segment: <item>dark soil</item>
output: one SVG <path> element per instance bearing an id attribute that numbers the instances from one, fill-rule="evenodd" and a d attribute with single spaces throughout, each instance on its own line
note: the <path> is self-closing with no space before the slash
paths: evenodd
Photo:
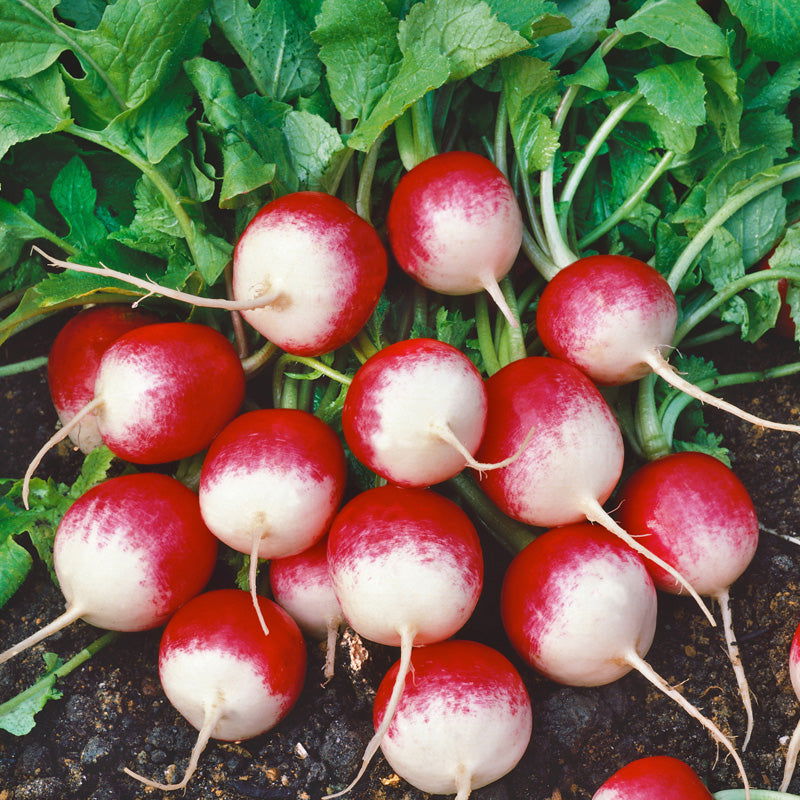
<path id="1" fill-rule="evenodd" d="M 31 734 L 19 739 L 0 731 L 0 800 L 135 800 L 166 795 L 136 783 L 120 771 L 126 766 L 162 781 L 181 776 L 196 734 L 162 696 L 156 666 L 159 632 L 123 636 L 58 684 L 64 698 L 48 703 Z M 643 755 L 668 754 L 689 761 L 713 791 L 738 786 L 736 768 L 699 725 L 634 673 L 609 686 L 582 690 L 559 686 L 538 677 L 510 653 L 497 614 L 499 581 L 509 557 L 487 540 L 488 586 L 478 612 L 462 634 L 501 648 L 514 658 L 530 689 L 535 713 L 534 738 L 524 758 L 510 776 L 473 794 L 476 800 L 548 800 L 558 788 L 565 799 L 586 800 L 618 766 Z M 345 634 L 339 643 L 335 679 L 321 687 L 323 651 L 311 642 L 307 686 L 299 705 L 274 732 L 240 744 L 211 743 L 184 795 L 189 800 L 265 798 L 308 800 L 345 784 L 353 775 L 371 731 L 371 703 L 375 688 L 398 652 Z M 754 786 L 776 789 L 782 775 L 785 740 L 800 717 L 800 704 L 789 686 L 787 648 L 800 618 L 800 548 L 765 532 L 753 564 L 733 589 L 733 609 L 744 662 L 756 700 L 757 727 L 744 761 Z M 745 720 L 720 632 L 709 627 L 689 599 L 661 597 L 659 628 L 648 658 L 655 668 L 733 737 L 741 740 Z M 724 434 L 737 472 L 752 494 L 764 529 L 800 535 L 800 437 L 760 430 L 708 410 L 711 427 Z M 20 476 L 31 456 L 54 429 L 55 416 L 48 399 L 44 369 L 0 383 L 0 475 Z M 63 601 L 43 568 L 37 567 L 2 613 L 0 649 L 24 637 L 63 609 Z M 100 635 L 98 630 L 80 622 L 0 669 L 0 702 L 31 684 L 42 669 L 41 655 L 49 649 L 66 659 Z M 800 422 L 800 377 L 726 391 L 726 397 L 761 415 Z M 797 359 L 796 345 L 766 336 L 761 345 L 718 345 L 712 354 L 723 373 L 776 365 Z M 352 795 L 353 799 L 415 800 L 423 796 L 396 776 L 380 756 Z M 0 364 L 44 354 L 60 319 L 31 329 L 0 350 Z M 82 459 L 66 446 L 46 458 L 40 474 L 71 481 Z M 800 792 L 800 771 L 791 788 Z"/>

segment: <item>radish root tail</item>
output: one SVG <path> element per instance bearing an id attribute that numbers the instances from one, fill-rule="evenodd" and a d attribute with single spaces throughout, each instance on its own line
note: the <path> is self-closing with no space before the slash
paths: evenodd
<path id="1" fill-rule="evenodd" d="M 483 281 L 482 285 L 485 290 L 490 296 L 508 323 L 511 328 L 519 328 L 519 323 L 508 304 L 496 279 L 492 277 Z"/>
<path id="2" fill-rule="evenodd" d="M 351 783 L 344 789 L 334 794 L 323 796 L 321 800 L 332 800 L 349 792 L 359 781 L 363 777 L 372 758 L 379 748 L 384 737 L 391 723 L 402 696 L 406 679 L 411 666 L 411 657 L 413 646 L 414 632 L 405 626 L 401 632 L 401 653 L 399 670 L 395 680 L 394 686 L 381 723 L 366 748 L 359 771 Z"/>
<path id="3" fill-rule="evenodd" d="M 514 453 L 507 458 L 498 462 L 486 463 L 476 461 L 474 457 L 458 438 L 448 423 L 440 423 L 432 427 L 433 433 L 440 439 L 455 449 L 465 460 L 467 466 L 481 473 L 506 467 L 512 464 L 521 456 L 535 434 L 535 427 L 531 427 L 522 442 Z"/>
<path id="4" fill-rule="evenodd" d="M 749 413 L 726 401 L 706 392 L 685 379 L 670 365 L 659 351 L 655 350 L 648 354 L 644 360 L 657 375 L 674 387 L 694 398 L 711 406 L 727 412 L 756 426 L 768 429 L 800 433 L 800 425 L 770 421 Z"/>
<path id="5" fill-rule="evenodd" d="M 250 558 L 248 573 L 248 578 L 249 590 L 253 606 L 260 625 L 265 635 L 269 635 L 269 630 L 260 607 L 257 591 L 257 576 L 259 556 L 259 547 L 261 538 L 255 531 L 252 536 Z"/>
<path id="6" fill-rule="evenodd" d="M 459 763 L 456 770 L 455 781 L 456 795 L 454 800 L 468 800 L 472 790 L 472 776 L 463 764 Z"/>
<path id="7" fill-rule="evenodd" d="M 324 681 L 323 686 L 327 684 L 334 676 L 336 647 L 339 631 L 343 621 L 339 616 L 328 621 L 326 633 L 326 655 L 324 667 Z"/>
<path id="8" fill-rule="evenodd" d="M 779 791 L 786 792 L 794 773 L 798 756 L 800 752 L 800 723 L 799 721 L 792 735 L 787 751 L 786 760 L 783 778 Z"/>
<path id="9" fill-rule="evenodd" d="M 81 617 L 85 610 L 75 606 L 68 608 L 59 616 L 36 632 L 0 654 L 0 664 L 4 663 L 20 653 L 43 640 L 54 633 L 64 628 Z"/>

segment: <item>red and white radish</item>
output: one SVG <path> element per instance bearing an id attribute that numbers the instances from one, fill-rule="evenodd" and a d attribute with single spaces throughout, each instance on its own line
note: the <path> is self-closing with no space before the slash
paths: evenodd
<path id="1" fill-rule="evenodd" d="M 482 439 L 486 423 L 487 399 L 483 380 L 471 361 L 453 346 L 434 339 L 411 339 L 388 346 L 369 358 L 356 373 L 348 390 L 342 414 L 343 433 L 349 447 L 361 462 L 393 484 L 408 487 L 424 487 L 447 480 L 463 470 L 467 465 L 482 471 L 502 467 L 513 461 L 514 456 L 493 464 L 478 463 L 473 456 Z"/>
<path id="2" fill-rule="evenodd" d="M 0 664 L 79 618 L 92 625 L 116 631 L 140 631 L 160 626 L 182 605 L 202 589 L 210 577 L 216 559 L 217 543 L 202 521 L 196 495 L 173 478 L 160 474 L 142 473 L 108 480 L 86 492 L 67 511 L 58 527 L 54 541 L 53 564 L 67 607 L 65 612 L 40 630 L 0 655 Z"/>
<path id="3" fill-rule="evenodd" d="M 304 682 L 306 667 L 305 645 L 298 627 L 288 614 L 270 600 L 259 598 L 262 616 L 268 621 L 271 633 L 265 638 L 252 612 L 251 600 L 246 593 L 236 590 L 220 590 L 198 595 L 174 615 L 164 630 L 159 651 L 159 673 L 162 686 L 170 702 L 200 732 L 182 781 L 174 784 L 162 784 L 125 769 L 126 773 L 149 786 L 166 791 L 185 788 L 196 768 L 201 754 L 210 738 L 233 741 L 251 738 L 271 729 L 286 716 L 299 697 Z"/>
<path id="4" fill-rule="evenodd" d="M 544 288 L 537 307 L 536 330 L 549 353 L 578 367 L 597 383 L 607 385 L 625 384 L 639 379 L 652 372 L 676 388 L 695 398 L 759 426 L 773 429 L 800 432 L 800 426 L 769 421 L 748 413 L 717 397 L 703 391 L 680 376 L 665 358 L 665 352 L 671 348 L 677 324 L 677 303 L 668 282 L 652 267 L 637 259 L 621 255 L 598 255 L 580 259 L 560 270 Z"/>
<path id="5" fill-rule="evenodd" d="M 333 522 L 328 540 L 328 564 L 333 585 L 347 621 L 357 633 L 375 642 L 401 648 L 400 668 L 382 722 L 366 749 L 358 775 L 340 795 L 352 788 L 364 773 L 370 760 L 379 747 L 400 699 L 411 661 L 412 647 L 442 641 L 450 637 L 465 624 L 474 609 L 481 591 L 483 579 L 483 556 L 476 531 L 466 514 L 453 502 L 428 490 L 387 486 L 363 492 L 344 506 Z"/>
<path id="6" fill-rule="evenodd" d="M 799 721 L 789 741 L 783 778 L 780 788 L 781 793 L 787 791 L 795 770 L 797 759 L 800 752 L 800 723 Z M 796 696 L 800 701 L 800 626 L 797 627 L 792 640 L 789 653 L 789 674 L 792 687 Z"/>
<path id="7" fill-rule="evenodd" d="M 491 161 L 475 153 L 456 151 L 439 154 L 423 161 L 402 177 L 391 199 L 387 219 L 387 225 L 391 247 L 400 266 L 418 282 L 429 289 L 448 295 L 464 295 L 486 290 L 513 327 L 518 325 L 506 302 L 498 283 L 511 269 L 521 246 L 523 229 L 521 213 L 512 188 L 505 176 Z"/>
<path id="8" fill-rule="evenodd" d="M 327 538 L 323 538 L 313 546 L 298 554 L 272 560 L 269 567 L 270 586 L 275 601 L 288 612 L 306 634 L 314 638 L 326 641 L 326 654 L 324 677 L 328 680 L 333 676 L 336 639 L 340 628 L 344 621 L 344 616 L 331 581 L 327 558 Z"/>
<path id="9" fill-rule="evenodd" d="M 635 760 L 626 765 L 613 774 L 598 790 L 593 796 L 592 800 L 677 800 L 712 800 L 711 794 L 691 767 L 681 760 L 666 756 L 653 756 Z"/>
<path id="10" fill-rule="evenodd" d="M 501 601 L 503 624 L 514 647 L 529 664 L 552 680 L 572 686 L 600 686 L 616 680 L 634 669 L 701 723 L 731 754 L 740 772 L 748 800 L 749 784 L 741 759 L 734 746 L 716 725 L 662 678 L 644 659 L 654 636 L 656 621 L 656 590 L 642 558 L 605 530 L 584 522 L 548 531 L 522 550 L 511 563 L 504 580 Z"/>
<path id="11" fill-rule="evenodd" d="M 57 335 L 50 350 L 47 368 L 49 388 L 54 407 L 62 424 L 67 425 L 76 414 L 94 398 L 95 381 L 102 356 L 111 344 L 122 335 L 135 328 L 160 322 L 157 316 L 122 305 L 101 305 L 82 311 L 67 322 Z M 70 434 L 71 440 L 86 454 L 103 442 L 94 414 L 88 414 Z"/>
<path id="12" fill-rule="evenodd" d="M 256 612 L 260 606 L 255 602 L 257 558 L 281 558 L 303 552 L 324 536 L 342 499 L 346 480 L 345 456 L 340 441 L 330 427 L 308 412 L 288 409 L 271 409 L 250 412 L 234 419 L 212 443 L 202 466 L 199 493 L 200 507 L 206 524 L 219 539 L 237 551 L 250 554 L 250 587 Z"/>
<path id="13" fill-rule="evenodd" d="M 337 349 L 355 336 L 374 311 L 387 277 L 387 258 L 386 251 L 375 229 L 336 197 L 319 192 L 305 191 L 285 195 L 272 201 L 258 211 L 240 236 L 233 254 L 233 301 L 202 297 L 175 291 L 106 267 L 93 267 L 56 259 L 35 248 L 54 266 L 117 279 L 154 293 L 196 305 L 239 311 L 252 326 L 280 348 L 296 355 L 315 356 Z"/>
<path id="14" fill-rule="evenodd" d="M 450 640 L 414 650 L 412 675 L 406 676 L 402 697 L 380 748 L 394 771 L 418 789 L 433 794 L 457 794 L 456 800 L 466 800 L 471 791 L 498 780 L 514 768 L 525 752 L 532 733 L 532 713 L 530 699 L 519 673 L 505 657 L 492 648 L 470 641 Z M 380 728 L 387 711 L 400 668 L 399 661 L 389 671 L 378 688 L 373 709 L 374 728 Z"/>
<path id="15" fill-rule="evenodd" d="M 603 525 L 648 559 L 654 559 L 686 588 L 714 625 L 713 617 L 688 581 L 615 522 L 602 507 L 620 478 L 624 456 L 622 436 L 613 414 L 599 391 L 585 375 L 570 364 L 555 358 L 531 357 L 512 362 L 485 381 L 489 401 L 487 427 L 476 458 L 489 463 L 514 451 L 531 429 L 535 435 L 512 464 L 484 476 L 480 486 L 504 513 L 519 521 L 536 526 L 551 527 L 589 520 Z"/>
<path id="16" fill-rule="evenodd" d="M 138 464 L 151 464 L 167 462 L 190 456 L 205 448 L 241 406 L 244 394 L 244 374 L 235 350 L 223 335 L 204 325 L 177 322 L 148 325 L 133 330 L 118 338 L 104 353 L 97 373 L 93 399 L 47 442 L 28 467 L 23 488 L 23 499 L 26 505 L 29 481 L 45 453 L 55 444 L 67 436 L 87 414 L 94 413 L 103 442 L 119 457 Z"/>
<path id="17" fill-rule="evenodd" d="M 676 568 L 701 595 L 713 597 L 720 605 L 727 648 L 747 715 L 747 728 L 742 750 L 746 750 L 753 727 L 753 710 L 747 681 L 732 626 L 729 589 L 745 570 L 755 554 L 759 535 L 758 521 L 752 501 L 745 487 L 732 471 L 716 458 L 696 451 L 671 454 L 642 466 L 632 475 L 622 489 L 618 515 L 621 525 L 634 536 L 646 538 L 648 549 Z M 674 579 L 655 564 L 646 564 L 657 588 L 672 593 L 680 593 L 681 589 Z"/>

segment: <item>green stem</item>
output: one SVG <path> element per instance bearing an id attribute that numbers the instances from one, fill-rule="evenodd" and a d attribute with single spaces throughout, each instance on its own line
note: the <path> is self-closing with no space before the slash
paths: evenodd
<path id="1" fill-rule="evenodd" d="M 314 382 L 309 380 L 297 381 L 299 382 L 297 401 L 297 407 L 298 409 L 310 412 L 313 399 L 313 388 Z"/>
<path id="2" fill-rule="evenodd" d="M 242 366 L 244 373 L 248 378 L 264 367 L 278 351 L 278 347 L 270 341 L 266 341 L 264 345 L 246 358 L 242 359 Z"/>
<path id="3" fill-rule="evenodd" d="M 523 359 L 527 357 L 523 330 L 520 319 L 520 308 L 510 279 L 507 277 L 500 281 L 500 286 L 504 297 L 510 309 L 513 316 L 517 323 L 517 327 L 512 327 L 506 323 L 506 327 L 508 331 L 509 362 Z"/>
<path id="4" fill-rule="evenodd" d="M 501 545 L 505 547 L 512 555 L 516 555 L 536 538 L 536 533 L 533 529 L 512 519 L 499 510 L 479 488 L 471 478 L 462 472 L 448 481 L 473 512 L 481 518 L 489 531 Z"/>
<path id="5" fill-rule="evenodd" d="M 337 163 L 335 171 L 331 177 L 329 188 L 329 192 L 332 196 L 337 194 L 342 180 L 348 168 L 355 153 L 353 149 L 348 148 L 343 154 Z"/>
<path id="6" fill-rule="evenodd" d="M 385 136 L 381 133 L 370 149 L 365 158 L 359 178 L 358 186 L 356 196 L 356 211 L 359 216 L 368 222 L 371 222 L 371 193 L 379 152 Z"/>
<path id="7" fill-rule="evenodd" d="M 734 323 L 727 323 L 705 333 L 683 340 L 681 345 L 685 348 L 691 348 L 698 347 L 721 340 L 735 333 L 739 330 L 739 326 Z"/>
<path id="8" fill-rule="evenodd" d="M 282 384 L 280 394 L 276 400 L 275 404 L 276 408 L 289 409 L 298 409 L 299 385 L 300 381 L 289 377 L 283 376 Z"/>
<path id="9" fill-rule="evenodd" d="M 635 429 L 644 454 L 649 461 L 671 453 L 670 443 L 663 431 L 656 406 L 654 390 L 656 378 L 655 374 L 651 373 L 640 380 L 635 417 L 636 424 Z"/>
<path id="10" fill-rule="evenodd" d="M 36 370 L 47 365 L 49 359 L 45 356 L 30 359 L 5 366 L 0 366 L 0 377 L 6 377 Z"/>
<path id="11" fill-rule="evenodd" d="M 22 298 L 29 287 L 27 287 L 9 293 L 0 298 L 0 313 L 2 313 L 8 309 L 17 305 Z"/>
<path id="12" fill-rule="evenodd" d="M 487 299 L 485 293 L 475 294 L 475 309 L 476 327 L 479 347 L 487 373 L 490 376 L 496 373 L 501 367 L 493 340 L 489 316 Z"/>
<path id="13" fill-rule="evenodd" d="M 785 163 L 777 175 L 766 177 L 755 176 L 746 187 L 729 198 L 708 220 L 692 239 L 682 252 L 671 269 L 668 278 L 669 285 L 675 291 L 717 229 L 734 214 L 752 200 L 767 191 L 786 182 L 800 177 L 800 161 Z"/>
<path id="14" fill-rule="evenodd" d="M 783 278 L 795 281 L 800 281 L 800 270 L 791 267 L 777 268 L 762 270 L 748 274 L 730 283 L 722 290 L 716 293 L 713 297 L 686 316 L 676 330 L 672 344 L 677 346 L 692 329 L 722 305 L 744 289 L 761 282 L 771 280 L 776 281 Z"/>
<path id="15" fill-rule="evenodd" d="M 425 288 L 415 282 L 413 292 L 414 305 L 413 312 L 413 326 L 418 330 L 425 329 L 428 325 L 428 297 Z"/>
<path id="16" fill-rule="evenodd" d="M 298 363 L 309 367 L 334 380 L 343 385 L 348 386 L 352 383 L 352 378 L 336 369 L 325 364 L 317 358 L 306 356 L 302 356 L 284 353 L 277 362 L 275 368 L 276 372 L 284 372 L 288 363 Z"/>
<path id="17" fill-rule="evenodd" d="M 519 296 L 517 306 L 521 315 L 525 311 L 534 298 L 544 286 L 544 282 L 541 277 L 536 276 L 526 288 L 522 292 Z"/>
<path id="18" fill-rule="evenodd" d="M 362 329 L 355 338 L 356 341 L 360 350 L 367 359 L 378 353 L 378 349 L 364 330 Z"/>
<path id="19" fill-rule="evenodd" d="M 560 198 L 561 209 L 558 216 L 561 235 L 565 235 L 568 215 L 575 195 L 582 179 L 602 145 L 631 108 L 644 96 L 637 92 L 614 108 L 597 129 L 586 146 L 580 159 L 571 170 L 563 189 Z"/>
<path id="20" fill-rule="evenodd" d="M 597 226 L 578 241 L 578 249 L 583 249 L 595 241 L 629 216 L 646 196 L 654 184 L 663 173 L 667 171 L 675 156 L 673 151 L 667 150 L 662 157 L 645 179 L 629 197 L 603 222 Z"/>
<path id="21" fill-rule="evenodd" d="M 412 105 L 411 110 L 416 159 L 415 163 L 417 164 L 437 154 L 437 148 L 433 132 L 432 122 L 427 94 Z"/>
<path id="22" fill-rule="evenodd" d="M 522 250 L 543 278 L 548 281 L 557 273 L 558 269 L 546 252 L 546 237 L 538 214 L 536 210 L 529 178 L 527 175 L 522 174 L 518 164 L 518 172 L 521 176 L 524 200 L 527 213 L 532 229 L 532 233 L 523 225 L 523 233 Z"/>
<path id="23" fill-rule="evenodd" d="M 696 382 L 697 387 L 705 391 L 711 391 L 728 386 L 748 384 L 790 376 L 800 372 L 800 361 L 760 371 L 743 372 L 718 376 L 701 380 Z M 661 427 L 667 440 L 672 443 L 677 422 L 682 412 L 695 400 L 681 391 L 675 394 L 665 399 L 662 403 L 658 413 L 661 420 Z"/>
<path id="24" fill-rule="evenodd" d="M 613 405 L 620 429 L 626 441 L 638 456 L 643 459 L 646 457 L 639 439 L 637 424 L 629 394 L 627 391 L 622 391 L 621 395 Z"/>
<path id="25" fill-rule="evenodd" d="M 350 208 L 355 209 L 356 203 L 356 183 L 355 166 L 351 159 L 347 159 L 340 178 L 341 188 L 340 197 Z M 345 119 L 340 116 L 340 132 L 345 137 L 352 132 L 353 126 L 353 120 Z"/>
<path id="26" fill-rule="evenodd" d="M 498 169 L 508 178 L 507 155 L 507 141 L 508 113 L 505 98 L 505 90 L 500 92 L 495 123 L 493 152 L 494 156 L 494 162 Z"/>
<path id="27" fill-rule="evenodd" d="M 53 672 L 45 675 L 27 689 L 0 705 L 0 716 L 4 716 L 12 712 L 29 698 L 38 694 L 47 686 L 53 677 L 59 679 L 69 674 L 102 649 L 119 637 L 119 633 L 110 631 L 95 640 Z"/>
<path id="28" fill-rule="evenodd" d="M 749 794 L 750 800 L 800 800 L 800 795 L 768 790 L 751 789 Z M 747 795 L 744 789 L 731 789 L 717 792 L 712 795 L 714 800 L 746 800 Z"/>
<path id="29" fill-rule="evenodd" d="M 416 154 L 413 131 L 413 127 L 410 110 L 408 110 L 395 121 L 394 126 L 397 147 L 401 162 L 408 172 L 416 165 Z"/>

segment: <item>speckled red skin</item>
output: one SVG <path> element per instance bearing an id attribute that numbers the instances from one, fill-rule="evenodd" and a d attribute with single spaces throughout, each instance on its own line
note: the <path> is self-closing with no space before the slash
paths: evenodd
<path id="1" fill-rule="evenodd" d="M 242 315 L 258 330 L 283 350 L 297 355 L 316 356 L 335 350 L 347 343 L 362 329 L 374 311 L 387 278 L 388 262 L 386 250 L 375 228 L 359 216 L 342 200 L 322 192 L 304 191 L 285 195 L 272 201 L 260 209 L 242 233 L 233 253 L 234 290 L 239 300 L 235 276 L 243 245 L 251 233 L 259 229 L 284 224 L 305 232 L 311 240 L 321 233 L 335 241 L 337 272 L 328 276 L 329 285 L 334 287 L 338 297 L 337 306 L 314 336 L 307 338 L 298 337 L 294 332 L 270 325 L 266 327 L 256 321 L 257 312 L 245 311 Z M 290 302 L 315 302 L 312 296 L 306 298 L 290 298 Z M 275 259 L 276 253 L 265 253 L 265 259 Z M 284 268 L 291 273 L 291 265 L 287 263 Z M 275 311 L 280 312 L 280 305 L 275 305 Z"/>
<path id="2" fill-rule="evenodd" d="M 54 340 L 49 355 L 47 368 L 49 388 L 54 405 L 59 412 L 65 411 L 73 415 L 94 398 L 95 379 L 102 355 L 116 339 L 133 329 L 161 321 L 156 315 L 121 305 L 102 305 L 82 311 L 66 323 Z"/>
<path id="3" fill-rule="evenodd" d="M 791 340 L 795 339 L 796 327 L 792 317 L 791 308 L 786 301 L 788 286 L 788 280 L 784 278 L 777 281 L 777 286 L 781 302 L 775 325 L 775 331 L 782 336 Z M 773 248 L 758 264 L 757 269 L 761 270 L 770 268 L 770 258 L 774 253 L 776 248 Z"/>
<path id="4" fill-rule="evenodd" d="M 711 794 L 691 767 L 681 760 L 665 756 L 654 756 L 636 760 L 621 768 L 605 782 L 593 796 L 593 800 L 678 800 L 712 800 Z"/>
<path id="5" fill-rule="evenodd" d="M 790 647 L 789 656 L 789 670 L 792 686 L 797 697 L 800 701 L 800 625 L 795 631 Z"/>
<path id="6" fill-rule="evenodd" d="M 642 536 L 649 550 L 680 571 L 701 595 L 714 596 L 728 589 L 747 567 L 755 554 L 759 535 L 758 521 L 753 503 L 744 485 L 728 467 L 712 456 L 695 451 L 671 454 L 644 465 L 629 478 L 621 490 L 618 514 L 620 523 L 632 536 Z M 682 590 L 673 577 L 648 559 L 645 563 L 657 587 L 678 595 Z"/>
<path id="7" fill-rule="evenodd" d="M 257 599 L 270 633 L 266 637 L 253 610 L 252 600 L 247 592 L 231 589 L 208 592 L 197 596 L 179 610 L 169 621 L 162 636 L 159 653 L 159 669 L 174 653 L 184 651 L 213 651 L 230 654 L 252 665 L 256 672 L 263 676 L 263 684 L 271 694 L 287 697 L 282 714 L 287 714 L 301 693 L 306 672 L 306 648 L 300 630 L 288 614 L 275 603 L 263 597 Z"/>
<path id="8" fill-rule="evenodd" d="M 139 630 L 159 626 L 178 608 L 201 591 L 210 578 L 216 560 L 218 543 L 202 521 L 197 496 L 177 480 L 163 474 L 141 473 L 107 480 L 87 491 L 67 511 L 57 530 L 54 545 L 54 563 L 64 594 L 70 604 L 81 600 L 80 586 L 85 582 L 93 583 L 93 571 L 104 573 L 113 567 L 104 561 L 106 546 L 143 553 L 146 566 L 140 582 L 157 588 L 152 597 L 149 624 L 132 626 L 95 623 L 98 610 L 92 609 L 84 617 L 88 622 L 116 630 Z M 85 564 L 78 574 L 64 574 L 61 554 L 71 539 L 87 543 Z"/>
<path id="9" fill-rule="evenodd" d="M 638 259 L 619 255 L 598 255 L 581 259 L 559 271 L 544 289 L 537 307 L 536 324 L 538 334 L 549 353 L 578 367 L 596 382 L 605 385 L 616 385 L 638 380 L 652 370 L 641 360 L 644 353 L 671 345 L 677 321 L 677 307 L 674 295 L 666 280 L 653 268 Z"/>
<path id="10" fill-rule="evenodd" d="M 482 462 L 497 462 L 513 454 L 533 427 L 534 435 L 520 458 L 508 467 L 486 473 L 481 480 L 481 488 L 506 514 L 529 524 L 547 527 L 581 521 L 586 516 L 575 504 L 575 500 L 590 494 L 602 504 L 609 497 L 621 475 L 624 454 L 621 433 L 611 411 L 596 386 L 578 369 L 559 359 L 544 357 L 531 357 L 513 362 L 497 372 L 486 381 L 488 400 L 487 427 L 475 458 Z M 563 488 L 567 491 L 557 498 L 550 498 L 555 516 L 540 518 L 531 516 L 524 495 L 529 487 L 548 483 L 556 463 L 574 477 Z M 575 414 L 582 414 L 596 426 L 594 430 L 574 430 Z M 573 438 L 568 444 L 564 439 L 565 435 Z"/>
<path id="11" fill-rule="evenodd" d="M 99 427 L 105 443 L 115 454 L 126 460 L 141 464 L 164 463 L 193 455 L 207 446 L 239 409 L 243 400 L 245 380 L 240 360 L 229 341 L 208 326 L 189 323 L 163 323 L 138 328 L 117 339 L 104 354 L 97 377 L 96 392 L 100 387 L 105 372 L 114 364 L 118 365 L 110 382 L 114 390 L 124 394 L 139 407 L 145 401 L 154 403 L 154 413 L 145 418 L 123 420 L 112 425 L 114 399 L 107 392 L 97 413 Z"/>

